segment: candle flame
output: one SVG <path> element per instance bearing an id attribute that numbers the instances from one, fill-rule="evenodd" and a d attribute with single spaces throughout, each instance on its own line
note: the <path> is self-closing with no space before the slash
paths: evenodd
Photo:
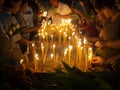
<path id="1" fill-rule="evenodd" d="M 50 56 L 52 59 L 54 55 L 53 54 L 52 52 L 50 55 Z"/>
<path id="2" fill-rule="evenodd" d="M 73 47 L 70 45 L 69 48 L 71 51 Z"/>
<path id="3" fill-rule="evenodd" d="M 64 54 L 64 56 L 66 56 L 68 49 L 65 49 Z"/>
<path id="4" fill-rule="evenodd" d="M 54 43 L 53 46 L 54 49 L 56 47 Z"/>
<path id="5" fill-rule="evenodd" d="M 35 55 L 36 60 L 39 60 L 39 57 L 37 53 Z"/>
<path id="6" fill-rule="evenodd" d="M 22 58 L 20 61 L 20 64 L 22 64 L 24 60 Z"/>
<path id="7" fill-rule="evenodd" d="M 32 43 L 32 47 L 36 46 L 34 45 L 36 44 Z"/>

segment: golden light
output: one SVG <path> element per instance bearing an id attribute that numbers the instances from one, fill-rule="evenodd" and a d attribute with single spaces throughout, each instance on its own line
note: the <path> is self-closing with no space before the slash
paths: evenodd
<path id="1" fill-rule="evenodd" d="M 24 60 L 22 58 L 20 61 L 20 64 L 22 64 Z"/>

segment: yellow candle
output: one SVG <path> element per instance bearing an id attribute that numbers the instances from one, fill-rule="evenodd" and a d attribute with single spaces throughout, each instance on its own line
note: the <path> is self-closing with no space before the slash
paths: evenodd
<path id="1" fill-rule="evenodd" d="M 20 62 L 20 64 L 23 64 L 23 61 L 25 60 L 21 59 Z"/>
<path id="2" fill-rule="evenodd" d="M 45 35 L 41 36 L 43 37 L 43 43 L 45 43 Z"/>
<path id="3" fill-rule="evenodd" d="M 72 34 L 72 41 L 74 45 L 75 37 L 74 39 L 75 33 L 74 31 Z"/>
<path id="4" fill-rule="evenodd" d="M 85 37 L 84 38 L 84 44 L 87 44 L 87 41 Z"/>
<path id="5" fill-rule="evenodd" d="M 35 63 L 36 67 L 35 71 L 38 72 L 38 66 L 39 68 L 38 62 L 39 58 L 37 52 L 35 55 L 36 60 Z"/>
<path id="6" fill-rule="evenodd" d="M 33 54 L 34 64 L 34 70 L 36 73 L 36 57 L 35 59 L 36 52 L 36 48 L 34 43 L 32 43 L 33 50 Z"/>
<path id="7" fill-rule="evenodd" d="M 61 31 L 59 31 L 59 47 L 61 43 Z"/>
<path id="8" fill-rule="evenodd" d="M 41 35 L 39 31 L 38 33 L 39 39 L 40 40 Z"/>
<path id="9" fill-rule="evenodd" d="M 43 43 L 41 43 L 41 47 L 42 55 L 42 60 L 44 57 L 44 47 Z"/>
<path id="10" fill-rule="evenodd" d="M 52 53 L 50 54 L 51 60 L 53 60 L 54 54 Z"/>
<path id="11" fill-rule="evenodd" d="M 66 56 L 68 51 L 67 47 L 64 52 L 64 61 L 66 61 Z"/>
<path id="12" fill-rule="evenodd" d="M 45 32 L 46 41 L 48 44 L 48 34 L 49 33 Z"/>
<path id="13" fill-rule="evenodd" d="M 90 65 L 91 63 L 91 61 L 93 56 L 93 52 L 92 47 L 89 47 L 88 52 L 88 59 Z"/>
<path id="14" fill-rule="evenodd" d="M 66 44 L 66 38 L 67 36 L 65 31 L 63 34 L 64 35 L 63 38 L 63 43 L 65 47 Z"/>
<path id="15" fill-rule="evenodd" d="M 71 37 L 69 36 L 68 40 L 69 38 L 69 45 L 70 43 Z"/>
<path id="16" fill-rule="evenodd" d="M 25 61 L 22 59 L 21 58 L 20 63 L 21 65 L 24 70 L 26 69 L 26 65 L 22 63 Z"/>
<path id="17" fill-rule="evenodd" d="M 51 42 L 53 45 L 53 35 L 51 35 Z"/>
<path id="18" fill-rule="evenodd" d="M 82 50 L 83 52 L 83 48 L 82 45 L 79 49 L 79 68 L 81 68 L 83 63 L 82 60 L 82 56 L 83 58 L 82 54 L 83 56 Z"/>
<path id="19" fill-rule="evenodd" d="M 71 62 L 71 54 L 72 46 L 69 46 L 69 58 L 68 63 L 70 66 Z"/>
<path id="20" fill-rule="evenodd" d="M 53 46 L 53 50 L 54 60 L 55 62 L 55 47 L 56 47 L 54 43 Z"/>
<path id="21" fill-rule="evenodd" d="M 43 65 L 45 63 L 47 54 L 47 50 L 46 48 L 45 53 L 43 60 Z"/>

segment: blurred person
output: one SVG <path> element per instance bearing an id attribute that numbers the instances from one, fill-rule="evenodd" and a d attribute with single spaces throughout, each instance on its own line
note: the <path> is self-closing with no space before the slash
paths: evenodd
<path id="1" fill-rule="evenodd" d="M 28 5 L 27 4 L 26 11 L 25 13 L 24 11 L 23 17 L 27 23 L 29 27 L 33 27 L 34 26 L 33 21 L 33 12 L 32 8 Z"/>
<path id="2" fill-rule="evenodd" d="M 8 35 L 6 33 L 3 27 L 3 25 L 0 21 L 0 44 L 1 42 L 0 49 L 0 58 L 1 56 L 0 61 L 0 65 L 1 67 L 7 64 L 10 64 L 16 66 L 20 66 L 20 62 L 19 64 L 22 54 L 22 53 L 19 47 L 19 45 L 11 40 L 10 39 Z"/>
<path id="3" fill-rule="evenodd" d="M 19 11 L 15 14 L 16 19 L 19 24 L 21 28 L 24 28 L 21 33 L 22 33 L 23 38 L 27 39 L 28 41 L 30 37 L 30 33 L 34 31 L 37 31 L 39 27 L 39 26 L 34 27 L 36 26 L 33 27 L 29 27 L 29 25 L 28 25 L 26 20 L 24 18 L 24 14 L 27 10 L 28 4 L 28 0 L 23 0 Z"/>
<path id="4" fill-rule="evenodd" d="M 38 10 L 39 12 L 38 8 L 39 10 L 38 3 L 37 1 L 39 0 L 29 0 L 28 3 L 28 5 L 32 8 L 33 12 L 33 22 L 32 20 L 33 24 L 34 27 L 38 25 L 38 26 L 42 23 L 38 23 L 39 19 L 38 18 Z M 30 40 L 34 39 L 33 38 L 37 33 L 37 31 L 34 31 L 30 33 Z"/>
<path id="5" fill-rule="evenodd" d="M 94 57 L 92 61 L 92 65 L 95 65 L 97 68 L 97 66 L 100 67 L 104 67 L 108 69 L 110 68 L 110 70 L 113 69 L 113 70 L 115 69 L 111 67 L 113 66 L 113 65 L 111 65 L 111 62 L 115 62 L 114 63 L 114 67 L 116 67 L 117 70 L 119 70 L 120 68 L 118 64 L 120 63 L 120 59 L 119 61 L 120 58 L 118 57 L 120 53 L 120 30 L 119 32 L 120 28 L 120 13 L 118 9 L 115 4 L 115 1 L 113 0 L 108 0 L 102 1 L 102 0 L 98 2 L 96 2 L 95 9 L 101 10 L 101 12 L 103 12 L 106 17 L 107 18 L 105 23 L 104 25 L 104 29 L 102 30 L 103 36 L 103 40 L 100 40 L 95 43 L 95 45 L 99 48 L 104 50 L 104 56 L 98 56 Z M 118 58 L 111 60 L 111 58 L 113 58 L 117 56 Z M 108 65 L 109 65 L 111 66 L 107 66 Z M 120 75 L 120 72 L 119 73 Z"/>
<path id="6" fill-rule="evenodd" d="M 73 12 L 74 12 L 80 16 L 82 16 L 80 17 L 86 21 L 86 25 L 81 26 L 79 30 L 83 30 L 81 31 L 85 30 L 84 33 L 85 31 L 85 36 L 90 37 L 98 37 L 99 33 L 95 26 L 96 22 L 96 17 L 95 19 L 96 15 L 95 17 L 95 12 L 93 7 L 91 3 L 90 2 L 85 0 L 86 1 L 80 1 L 80 3 L 84 11 L 85 12 L 82 12 L 75 8 L 72 8 Z"/>
<path id="7" fill-rule="evenodd" d="M 9 39 L 7 39 L 15 43 L 16 44 L 18 44 L 18 46 L 21 44 L 27 45 L 27 44 L 29 41 L 23 38 L 22 39 L 20 32 L 22 32 L 17 29 L 19 29 L 19 25 L 16 19 L 13 15 L 14 14 L 15 14 L 19 11 L 22 1 L 23 0 L 4 0 L 3 9 L 0 13 L 0 20 L 3 25 L 4 30 L 7 35 Z M 19 47 L 21 50 L 22 54 L 23 52 L 23 50 Z"/>
<path id="8" fill-rule="evenodd" d="M 3 7 L 4 0 L 1 0 L 0 3 L 0 12 L 2 9 L 2 5 Z"/>
<path id="9" fill-rule="evenodd" d="M 15 14 L 14 15 L 20 27 L 21 28 L 22 28 L 20 33 L 23 39 L 30 41 L 30 33 L 34 31 L 37 31 L 39 27 L 38 26 L 36 27 L 29 27 L 28 23 L 27 22 L 24 18 L 24 14 L 27 10 L 28 2 L 28 0 L 23 0 L 20 7 L 19 11 Z M 20 47 L 23 53 L 25 53 L 27 50 L 27 44 L 20 43 Z"/>
<path id="10" fill-rule="evenodd" d="M 51 5 L 52 5 L 51 9 L 49 10 L 47 18 L 51 18 L 50 17 L 52 18 L 52 23 L 56 24 L 60 24 L 62 21 L 62 19 L 66 19 L 70 18 L 71 14 L 70 16 L 71 12 L 71 10 L 69 6 L 68 5 L 63 3 L 58 0 L 49 0 Z"/>

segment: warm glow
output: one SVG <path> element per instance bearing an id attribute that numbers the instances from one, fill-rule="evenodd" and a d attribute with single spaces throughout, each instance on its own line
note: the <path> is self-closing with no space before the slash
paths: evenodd
<path id="1" fill-rule="evenodd" d="M 32 47 L 36 46 L 34 45 L 36 44 L 32 43 Z"/>
<path id="2" fill-rule="evenodd" d="M 43 17 L 46 17 L 47 15 L 47 11 L 44 11 L 43 13 Z"/>
<path id="3" fill-rule="evenodd" d="M 22 64 L 24 60 L 22 58 L 20 61 L 20 64 Z"/>
<path id="4" fill-rule="evenodd" d="M 65 49 L 64 54 L 64 56 L 66 56 L 68 49 Z"/>
<path id="5" fill-rule="evenodd" d="M 88 43 L 87 42 L 86 38 L 84 36 L 84 44 Z"/>
<path id="6" fill-rule="evenodd" d="M 73 48 L 70 44 L 69 49 L 70 50 L 74 49 Z"/>
<path id="7" fill-rule="evenodd" d="M 39 57 L 37 53 L 35 55 L 36 60 L 39 60 Z"/>
<path id="8" fill-rule="evenodd" d="M 54 43 L 53 46 L 54 49 L 56 47 Z"/>
<path id="9" fill-rule="evenodd" d="M 50 55 L 50 56 L 52 59 L 54 55 L 53 54 L 52 52 Z"/>

